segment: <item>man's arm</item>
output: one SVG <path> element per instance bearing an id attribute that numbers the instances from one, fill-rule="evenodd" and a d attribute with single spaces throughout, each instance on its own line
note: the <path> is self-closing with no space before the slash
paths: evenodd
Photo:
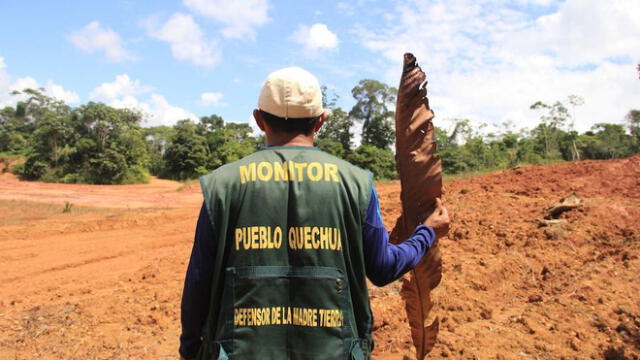
<path id="1" fill-rule="evenodd" d="M 182 358 L 187 359 L 195 358 L 201 345 L 201 332 L 208 313 L 209 307 L 214 260 L 216 251 L 214 230 L 205 204 L 203 203 L 197 223 L 193 248 L 185 279 L 181 308 L 182 333 L 180 337 L 180 347 L 179 352 Z"/>
<path id="2" fill-rule="evenodd" d="M 397 245 L 389 243 L 389 235 L 383 223 L 376 191 L 373 187 L 371 197 L 368 207 L 363 228 L 363 239 L 366 273 L 371 282 L 378 286 L 383 286 L 397 279 L 416 266 L 436 240 L 436 233 L 432 227 L 420 224 L 410 238 Z"/>

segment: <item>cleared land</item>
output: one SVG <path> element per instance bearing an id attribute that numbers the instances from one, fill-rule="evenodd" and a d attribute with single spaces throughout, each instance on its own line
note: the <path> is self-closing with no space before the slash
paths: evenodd
<path id="1" fill-rule="evenodd" d="M 435 314 L 441 318 L 441 335 L 431 357 L 478 359 L 640 358 L 640 155 L 630 159 L 557 164 L 550 166 L 530 166 L 445 183 L 445 200 L 455 220 L 448 238 L 441 240 L 444 265 L 442 283 L 435 292 Z M 157 180 L 148 185 L 122 186 L 64 185 L 22 182 L 5 173 L 0 180 L 0 359 L 147 359 L 176 358 L 179 330 L 179 308 L 182 282 L 192 244 L 193 230 L 201 201 L 198 184 L 186 186 L 174 182 Z M 409 331 L 398 292 L 399 282 L 384 288 L 370 289 L 375 318 L 376 357 L 393 360 L 411 354 Z M 544 218 L 548 206 L 573 193 L 585 201 L 582 207 L 561 214 L 565 226 L 540 227 L 536 220 Z M 390 229 L 399 213 L 399 184 L 377 184 L 386 224 Z M 70 212 L 62 213 L 65 201 L 73 204 Z"/>

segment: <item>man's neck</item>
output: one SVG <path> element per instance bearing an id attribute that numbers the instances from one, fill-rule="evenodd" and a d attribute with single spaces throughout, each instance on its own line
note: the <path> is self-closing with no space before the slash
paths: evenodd
<path id="1" fill-rule="evenodd" d="M 307 135 L 300 134 L 293 136 L 267 136 L 267 146 L 313 146 L 314 137 L 311 135 L 307 136 Z"/>

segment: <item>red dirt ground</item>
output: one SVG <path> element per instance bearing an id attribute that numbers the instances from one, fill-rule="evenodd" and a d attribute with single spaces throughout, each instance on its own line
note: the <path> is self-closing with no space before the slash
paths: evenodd
<path id="1" fill-rule="evenodd" d="M 630 159 L 557 164 L 550 166 L 530 166 L 445 183 L 445 202 L 455 219 L 449 236 L 440 240 L 443 257 L 443 281 L 434 294 L 434 314 L 441 318 L 441 333 L 430 358 L 481 359 L 640 359 L 640 155 Z M 193 231 L 201 200 L 197 184 L 185 187 L 175 182 L 155 180 L 149 185 L 117 186 L 64 185 L 22 182 L 4 173 L 0 179 L 0 359 L 149 359 L 176 358 L 179 332 L 179 308 L 183 277 L 193 239 Z M 384 288 L 370 288 L 375 320 L 376 357 L 380 359 L 400 359 L 413 353 L 397 282 Z M 585 201 L 583 207 L 562 214 L 566 227 L 540 228 L 535 220 L 545 217 L 545 208 L 573 192 Z M 377 184 L 387 228 L 391 227 L 399 212 L 399 185 Z M 65 201 L 75 204 L 68 213 L 61 212 Z"/>

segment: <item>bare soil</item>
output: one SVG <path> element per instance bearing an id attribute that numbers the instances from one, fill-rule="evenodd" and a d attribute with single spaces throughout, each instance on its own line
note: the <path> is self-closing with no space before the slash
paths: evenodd
<path id="1" fill-rule="evenodd" d="M 432 315 L 441 318 L 441 333 L 430 358 L 479 359 L 640 359 L 640 155 L 629 159 L 556 164 L 549 166 L 528 166 L 445 183 L 445 202 L 455 219 L 449 236 L 440 240 L 443 259 L 443 281 L 434 294 L 436 306 Z M 199 186 L 153 179 L 148 185 L 108 186 L 66 185 L 18 181 L 9 173 L 0 174 L 0 359 L 146 359 L 177 358 L 182 283 L 193 239 L 193 230 L 201 202 Z M 376 358 L 386 359 L 412 358 L 411 341 L 397 282 L 383 288 L 370 287 L 375 320 Z M 548 207 L 574 192 L 585 204 L 558 216 L 567 222 L 541 228 L 537 220 L 545 217 Z M 391 228 L 399 212 L 399 184 L 377 184 L 387 228 Z M 64 214 L 64 201 L 74 205 Z"/>

